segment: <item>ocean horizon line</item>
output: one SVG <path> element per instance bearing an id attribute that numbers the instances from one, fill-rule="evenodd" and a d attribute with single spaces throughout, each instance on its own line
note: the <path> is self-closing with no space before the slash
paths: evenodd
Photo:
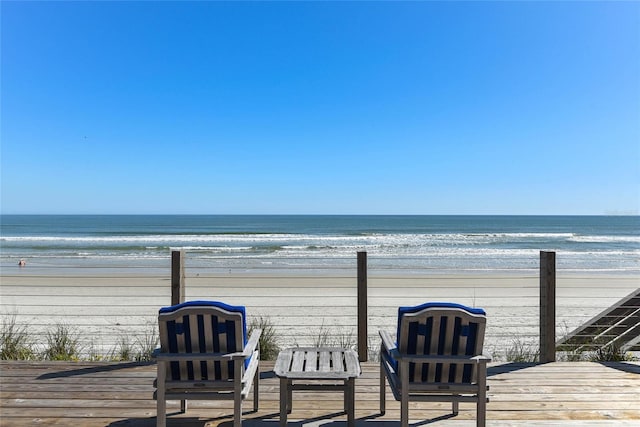
<path id="1" fill-rule="evenodd" d="M 0 213 L 0 217 L 23 216 L 36 217 L 34 216 L 63 217 L 98 217 L 102 216 L 109 217 L 121 216 L 138 217 L 146 216 L 153 217 L 163 216 L 186 217 L 295 217 L 640 217 L 640 213 L 613 213 L 591 214 L 481 214 L 418 214 L 410 213 L 406 214 L 376 213 L 261 213 Z"/>

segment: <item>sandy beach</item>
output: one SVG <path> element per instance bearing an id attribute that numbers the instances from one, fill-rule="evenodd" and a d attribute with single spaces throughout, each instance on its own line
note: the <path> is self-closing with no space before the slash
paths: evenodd
<path id="1" fill-rule="evenodd" d="M 58 325 L 65 325 L 77 334 L 85 354 L 97 356 L 110 354 L 123 341 L 132 344 L 147 341 L 155 332 L 157 310 L 171 303 L 170 277 L 125 275 L 63 277 L 48 275 L 31 275 L 24 269 L 19 273 L 0 276 L 0 311 L 4 321 L 13 317 L 17 323 L 26 325 L 33 342 L 41 346 L 45 345 L 47 332 Z M 230 274 L 186 277 L 186 300 L 208 299 L 246 306 L 250 320 L 263 317 L 273 324 L 280 347 L 314 344 L 323 339 L 333 344 L 352 345 L 356 344 L 357 306 L 356 278 L 330 275 L 309 276 Z M 375 276 L 368 279 L 368 337 L 370 353 L 375 352 L 379 344 L 377 332 L 380 328 L 394 330 L 398 306 L 419 304 L 428 301 L 449 301 L 486 309 L 488 317 L 485 350 L 499 360 L 515 343 L 538 347 L 539 279 L 536 275 L 492 275 Z M 558 339 L 639 287 L 640 280 L 637 276 L 592 274 L 571 275 L 559 273 L 557 281 L 557 315 L 556 330 Z"/>

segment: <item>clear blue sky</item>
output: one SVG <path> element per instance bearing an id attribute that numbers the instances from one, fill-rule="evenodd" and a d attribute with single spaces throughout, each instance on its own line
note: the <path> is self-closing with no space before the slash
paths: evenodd
<path id="1" fill-rule="evenodd" d="M 640 2 L 244 2 L 1 2 L 1 213 L 216 213 L 425 214 L 637 214 L 640 210 Z"/>

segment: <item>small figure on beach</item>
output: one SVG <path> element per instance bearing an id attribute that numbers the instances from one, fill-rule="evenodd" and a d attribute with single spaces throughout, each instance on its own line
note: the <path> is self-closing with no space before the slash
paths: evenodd
<path id="1" fill-rule="evenodd" d="M 19 267 L 25 267 L 26 265 L 26 261 L 24 259 L 20 259 L 20 260 L 18 264 Z"/>

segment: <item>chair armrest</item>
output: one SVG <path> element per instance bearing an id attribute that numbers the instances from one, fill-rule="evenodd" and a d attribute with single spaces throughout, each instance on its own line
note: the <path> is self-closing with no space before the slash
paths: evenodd
<path id="1" fill-rule="evenodd" d="M 481 355 L 477 356 L 455 355 L 410 355 L 398 353 L 397 360 L 410 362 L 433 363 L 462 363 L 475 364 L 486 363 L 491 360 L 489 357 Z"/>
<path id="2" fill-rule="evenodd" d="M 261 337 L 262 331 L 261 329 L 256 329 L 252 331 L 252 332 L 242 353 L 243 358 L 247 358 L 251 356 L 258 346 L 260 337 Z"/>
<path id="3" fill-rule="evenodd" d="M 400 353 L 396 343 L 389 332 L 384 330 L 380 330 L 379 334 L 382 340 L 382 344 L 387 353 L 394 359 L 400 361 L 431 363 L 472 363 L 477 364 L 490 362 L 491 358 L 485 355 L 471 356 L 462 355 L 458 356 L 428 355 L 408 355 Z"/>
<path id="4" fill-rule="evenodd" d="M 155 349 L 152 354 L 152 357 L 158 360 L 167 361 L 216 361 L 225 360 L 244 359 L 250 357 L 253 353 L 258 345 L 260 336 L 262 331 L 258 329 L 253 332 L 245 347 L 242 352 L 226 353 L 163 353 L 160 348 Z"/>
<path id="5" fill-rule="evenodd" d="M 400 355 L 396 342 L 393 339 L 388 331 L 384 330 L 379 330 L 379 334 L 382 340 L 382 344 L 387 353 L 394 359 L 399 359 Z"/>
<path id="6" fill-rule="evenodd" d="M 229 353 L 231 354 L 227 355 L 232 359 L 247 359 L 252 356 L 254 352 L 258 346 L 260 337 L 262 333 L 262 329 L 255 329 L 252 333 L 244 348 L 242 352 Z"/>
<path id="7" fill-rule="evenodd" d="M 155 358 L 159 361 L 216 361 L 233 360 L 243 353 L 165 353 L 159 352 L 155 354 Z"/>

